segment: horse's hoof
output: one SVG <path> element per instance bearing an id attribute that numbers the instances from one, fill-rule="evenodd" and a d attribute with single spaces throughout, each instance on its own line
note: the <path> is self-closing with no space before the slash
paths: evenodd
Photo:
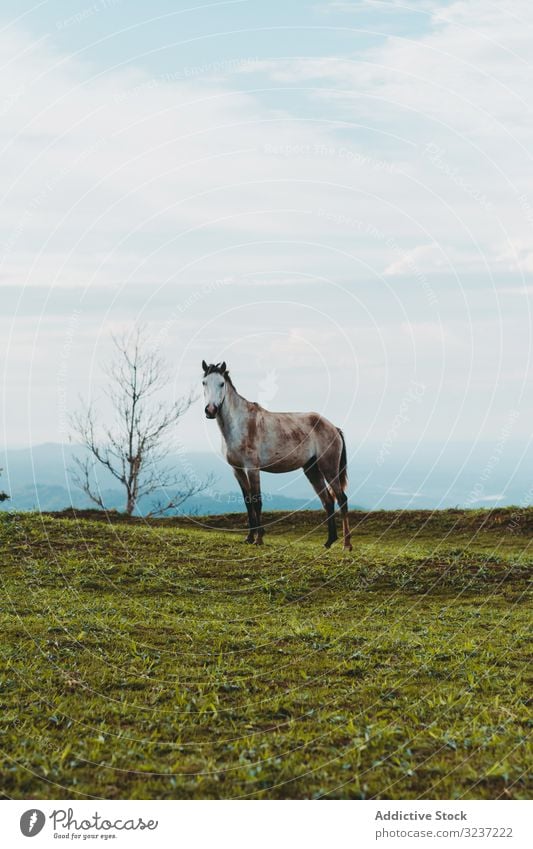
<path id="1" fill-rule="evenodd" d="M 336 540 L 328 540 L 325 544 L 324 542 L 324 547 L 328 550 L 331 546 Z"/>
<path id="2" fill-rule="evenodd" d="M 257 538 L 254 544 L 257 545 L 263 545 L 263 539 L 261 538 Z"/>
<path id="3" fill-rule="evenodd" d="M 253 538 L 251 539 L 247 537 L 244 541 L 245 544 L 254 544 L 254 542 L 255 542 Z"/>
<path id="4" fill-rule="evenodd" d="M 350 544 L 346 544 L 342 547 L 344 547 L 344 550 L 351 552 L 353 550 L 353 546 Z"/>

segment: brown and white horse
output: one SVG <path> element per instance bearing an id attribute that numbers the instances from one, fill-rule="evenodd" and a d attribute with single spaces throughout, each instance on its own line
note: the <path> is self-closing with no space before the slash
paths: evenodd
<path id="1" fill-rule="evenodd" d="M 341 511 L 343 526 L 344 548 L 352 550 L 348 514 L 347 498 L 345 491 L 347 484 L 347 462 L 345 441 L 341 430 L 317 413 L 271 412 L 239 395 L 234 386 L 224 363 L 208 365 L 202 361 L 206 417 L 217 420 L 223 439 L 223 450 L 241 488 L 248 513 L 249 531 L 246 541 L 260 545 L 263 541 L 264 529 L 261 524 L 262 503 L 260 485 L 260 471 L 282 473 L 302 468 L 326 510 L 328 526 L 328 537 L 324 547 L 329 548 L 338 537 L 334 515 L 336 498 Z"/>

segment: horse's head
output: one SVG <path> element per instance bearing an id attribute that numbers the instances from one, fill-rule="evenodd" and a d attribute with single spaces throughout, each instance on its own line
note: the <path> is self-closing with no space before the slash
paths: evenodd
<path id="1" fill-rule="evenodd" d="M 214 419 L 219 411 L 225 398 L 226 390 L 226 382 L 227 370 L 225 362 L 208 365 L 202 360 L 202 367 L 204 372 L 203 381 L 205 405 L 205 413 L 207 418 Z"/>

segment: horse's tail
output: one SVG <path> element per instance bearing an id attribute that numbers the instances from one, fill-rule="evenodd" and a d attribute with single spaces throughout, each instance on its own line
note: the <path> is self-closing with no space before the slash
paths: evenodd
<path id="1" fill-rule="evenodd" d="M 338 431 L 342 441 L 342 447 L 339 465 L 339 472 L 338 476 L 341 487 L 343 491 L 346 489 L 348 483 L 347 470 L 347 457 L 346 446 L 345 442 L 344 435 L 341 429 L 338 429 Z"/>

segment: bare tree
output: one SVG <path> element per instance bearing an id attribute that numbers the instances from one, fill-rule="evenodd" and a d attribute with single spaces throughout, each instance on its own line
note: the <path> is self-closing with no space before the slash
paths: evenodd
<path id="1" fill-rule="evenodd" d="M 159 499 L 147 515 L 157 515 L 178 507 L 190 497 L 203 491 L 213 483 L 212 477 L 202 481 L 169 467 L 169 440 L 176 426 L 195 399 L 192 392 L 171 403 L 160 401 L 159 396 L 169 383 L 168 369 L 157 351 L 150 346 L 145 328 L 136 328 L 132 334 L 113 338 L 115 355 L 106 371 L 108 382 L 106 392 L 114 412 L 113 422 L 108 426 L 99 426 L 97 412 L 92 404 L 71 419 L 74 432 L 88 452 L 88 456 L 75 458 L 74 481 L 98 507 L 106 509 L 94 473 L 95 466 L 100 463 L 125 489 L 125 512 L 132 515 L 141 498 L 164 492 L 166 497 Z"/>

